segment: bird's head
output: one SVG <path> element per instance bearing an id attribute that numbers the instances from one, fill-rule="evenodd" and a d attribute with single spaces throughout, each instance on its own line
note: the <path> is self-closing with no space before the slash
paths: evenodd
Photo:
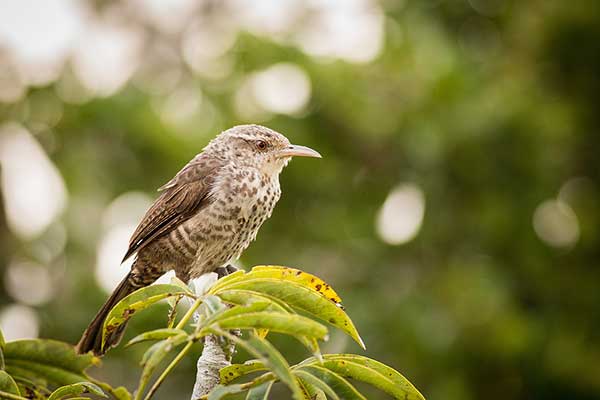
<path id="1" fill-rule="evenodd" d="M 223 132 L 210 142 L 205 151 L 210 152 L 219 157 L 234 163 L 240 167 L 255 168 L 267 175 L 279 174 L 281 171 L 294 156 L 314 157 L 321 158 L 320 154 L 314 150 L 304 146 L 294 145 L 283 135 L 275 131 L 260 125 L 238 125 Z"/>

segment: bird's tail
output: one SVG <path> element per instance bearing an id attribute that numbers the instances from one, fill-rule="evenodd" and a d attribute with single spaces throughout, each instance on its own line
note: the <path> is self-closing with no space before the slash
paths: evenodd
<path id="1" fill-rule="evenodd" d="M 96 355 L 103 355 L 109 349 L 117 345 L 122 338 L 126 324 L 121 325 L 115 330 L 107 335 L 104 346 L 102 348 L 102 335 L 104 322 L 110 311 L 117 303 L 125 297 L 139 288 L 140 286 L 132 284 L 132 273 L 130 272 L 120 283 L 99 311 L 85 331 L 76 347 L 77 353 L 84 354 L 91 351 Z"/>

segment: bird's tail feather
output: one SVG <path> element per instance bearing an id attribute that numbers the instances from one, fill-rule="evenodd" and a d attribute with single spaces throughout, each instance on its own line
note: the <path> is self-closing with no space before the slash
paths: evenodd
<path id="1" fill-rule="evenodd" d="M 102 355 L 110 348 L 118 345 L 123 336 L 126 324 L 121 325 L 114 331 L 107 335 L 104 347 L 102 347 L 102 335 L 104 322 L 110 311 L 117 303 L 125 297 L 139 288 L 131 283 L 131 272 L 123 279 L 99 311 L 83 334 L 79 342 L 76 346 L 76 350 L 78 354 L 84 354 L 91 351 L 96 355 Z"/>

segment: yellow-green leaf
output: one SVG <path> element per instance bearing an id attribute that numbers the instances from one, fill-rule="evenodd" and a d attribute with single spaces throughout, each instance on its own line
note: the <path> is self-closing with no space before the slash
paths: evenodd
<path id="1" fill-rule="evenodd" d="M 239 385 L 227 385 L 229 386 L 217 385 L 209 394 L 206 400 L 219 400 L 230 394 L 234 394 L 243 392 L 247 389 L 238 384 Z"/>
<path id="2" fill-rule="evenodd" d="M 384 364 L 369 358 L 363 356 L 350 354 L 340 354 L 338 355 L 325 355 L 322 366 L 342 376 L 362 381 L 370 384 L 382 390 L 397 399 L 416 400 L 424 400 L 422 394 L 401 374 L 392 368 Z"/>
<path id="3" fill-rule="evenodd" d="M 252 291 L 274 297 L 294 308 L 305 312 L 316 318 L 323 320 L 341 329 L 346 332 L 358 343 L 364 348 L 364 344 L 351 320 L 344 310 L 320 293 L 311 288 L 292 281 L 284 281 L 274 278 L 259 277 L 251 279 L 241 279 L 234 282 L 227 286 L 227 290 L 245 290 Z"/>
<path id="4" fill-rule="evenodd" d="M 256 266 L 246 275 L 250 279 L 263 277 L 266 278 L 274 278 L 297 283 L 303 286 L 309 287 L 320 293 L 328 299 L 338 305 L 342 303 L 340 296 L 335 292 L 331 286 L 316 276 L 297 269 L 281 266 L 267 265 L 269 266 Z"/>
<path id="5" fill-rule="evenodd" d="M 167 355 L 171 351 L 188 340 L 188 336 L 186 332 L 173 336 L 156 343 L 149 348 L 144 355 L 142 361 L 143 368 L 137 391 L 143 392 L 154 372 L 160 363 Z"/>
<path id="6" fill-rule="evenodd" d="M 263 311 L 261 312 L 254 312 L 239 314 L 217 319 L 215 322 L 223 329 L 247 329 L 251 328 L 262 329 L 267 329 L 271 331 L 291 335 L 297 335 L 322 339 L 326 338 L 327 332 L 327 328 L 321 324 L 313 320 L 297 314 L 286 314 L 279 312 L 273 312 Z"/>
<path id="7" fill-rule="evenodd" d="M 141 342 L 153 340 L 160 340 L 165 339 L 172 336 L 181 335 L 188 335 L 184 330 L 172 328 L 162 328 L 143 333 L 131 339 L 125 346 L 130 346 Z"/>
<path id="8" fill-rule="evenodd" d="M 222 288 L 233 282 L 243 278 L 245 275 L 245 271 L 239 270 L 233 273 L 223 277 L 217 280 L 210 288 L 207 292 L 207 294 L 215 294 Z"/>
<path id="9" fill-rule="evenodd" d="M 103 337 L 102 342 L 105 343 L 107 335 L 114 331 L 131 317 L 135 313 L 146 308 L 160 300 L 170 297 L 183 295 L 193 297 L 194 295 L 189 288 L 185 288 L 178 285 L 163 284 L 149 286 L 139 289 L 122 299 L 110 312 L 105 320 L 103 328 Z"/>
<path id="10" fill-rule="evenodd" d="M 207 319 L 202 325 L 208 326 L 224 319 L 242 314 L 264 310 L 269 307 L 269 302 L 255 302 L 247 305 L 241 306 L 235 306 L 230 308 L 224 307 L 216 312 Z"/>
<path id="11" fill-rule="evenodd" d="M 288 363 L 278 350 L 267 341 L 252 334 L 247 339 L 243 339 L 231 334 L 225 330 L 215 328 L 212 333 L 217 335 L 226 337 L 237 345 L 243 348 L 265 365 L 278 379 L 289 387 L 292 393 L 293 398 L 297 400 L 303 400 L 302 392 L 295 377 L 292 374 Z"/>
<path id="12" fill-rule="evenodd" d="M 270 302 L 270 308 L 276 311 L 285 311 L 290 313 L 294 312 L 292 308 L 288 306 L 280 300 L 274 297 L 265 294 L 247 290 L 236 290 L 224 289 L 218 292 L 218 296 L 224 301 L 231 304 L 246 305 L 257 302 Z"/>
<path id="13" fill-rule="evenodd" d="M 5 358 L 6 370 L 14 379 L 21 378 L 32 381 L 43 381 L 51 385 L 61 386 L 76 383 L 87 380 L 84 370 L 90 366 L 100 362 L 98 358 L 88 354 L 79 356 L 75 351 L 73 346 L 59 341 L 38 339 L 29 339 L 9 342 L 5 344 Z"/>
<path id="14" fill-rule="evenodd" d="M 246 400 L 267 400 L 271 389 L 275 381 L 264 382 L 262 385 L 250 389 L 246 397 Z"/>
<path id="15" fill-rule="evenodd" d="M 64 386 L 57 389 L 49 396 L 48 400 L 59 400 L 64 398 L 68 396 L 71 398 L 71 396 L 77 396 L 85 393 L 89 393 L 97 395 L 103 397 L 107 397 L 100 387 L 90 382 L 81 382 L 73 384 Z"/>
<path id="16" fill-rule="evenodd" d="M 298 371 L 304 371 L 314 376 L 329 386 L 337 393 L 339 397 L 348 400 L 367 400 L 364 396 L 358 392 L 354 386 L 344 378 L 338 374 L 330 370 L 320 366 L 314 365 L 302 365 L 294 369 L 295 373 Z"/>
<path id="17" fill-rule="evenodd" d="M 339 397 L 333 389 L 326 383 L 314 375 L 306 371 L 299 369 L 295 369 L 293 372 L 300 380 L 307 383 L 311 386 L 313 386 L 319 389 L 325 393 L 328 397 L 334 400 L 339 400 Z"/>
<path id="18" fill-rule="evenodd" d="M 220 370 L 220 382 L 223 384 L 227 384 L 240 377 L 254 372 L 267 370 L 267 368 L 261 361 L 257 360 L 250 360 L 242 364 L 233 364 L 229 366 L 225 367 Z"/>
<path id="19" fill-rule="evenodd" d="M 4 371 L 0 371 L 0 391 L 13 394 L 18 395 L 20 396 L 20 392 L 16 382 L 15 381 L 8 373 Z"/>
<path id="20" fill-rule="evenodd" d="M 271 296 L 248 290 L 224 290 L 219 292 L 219 296 L 222 300 L 231 304 L 243 305 L 247 305 L 259 302 L 270 302 L 270 306 L 267 308 L 273 311 L 277 311 L 295 314 L 294 310 L 280 300 Z M 320 358 L 320 349 L 316 339 L 309 337 L 305 337 L 298 335 L 294 335 L 304 346 L 312 352 L 315 357 Z M 256 332 L 257 336 L 264 338 L 268 335 L 268 329 L 257 329 Z"/>

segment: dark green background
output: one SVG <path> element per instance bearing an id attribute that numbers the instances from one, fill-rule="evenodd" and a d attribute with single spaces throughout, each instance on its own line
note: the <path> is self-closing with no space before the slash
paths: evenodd
<path id="1" fill-rule="evenodd" d="M 272 216 L 241 260 L 247 266 L 262 263 L 292 265 L 325 278 L 341 295 L 368 348 L 365 353 L 336 331 L 324 349 L 363 353 L 391 365 L 406 375 L 431 400 L 506 399 L 600 399 L 600 191 L 600 20 L 598 1 L 507 1 L 492 15 L 480 14 L 465 0 L 399 2 L 385 1 L 385 41 L 382 53 L 372 63 L 322 62 L 267 38 L 241 33 L 231 51 L 236 77 L 282 62 L 295 63 L 308 73 L 312 89 L 311 99 L 302 117 L 275 116 L 262 123 L 287 135 L 291 141 L 314 147 L 325 156 L 322 160 L 294 160 L 281 177 L 283 196 Z M 93 277 L 96 247 L 101 235 L 96 205 L 104 206 L 126 191 L 154 192 L 221 130 L 242 122 L 235 114 L 231 101 L 239 80 L 212 82 L 186 72 L 189 87 L 200 89 L 222 116 L 212 124 L 187 127 L 184 134 L 177 134 L 154 113 L 153 98 L 131 84 L 113 96 L 79 105 L 65 104 L 63 116 L 54 128 L 38 133 L 28 114 L 19 112 L 19 105 L 0 105 L 0 119 L 20 122 L 36 134 L 65 180 L 71 201 L 63 218 L 69 239 L 61 259 L 67 271 L 52 302 L 38 307 L 42 336 L 74 343 L 106 296 L 97 286 Z M 422 228 L 414 240 L 399 246 L 386 245 L 376 234 L 376 215 L 391 190 L 405 181 L 420 186 L 427 202 Z M 556 197 L 566 182 L 575 182 L 567 200 L 578 219 L 580 235 L 573 247 L 554 248 L 538 238 L 531 222 L 536 209 L 542 202 Z M 95 375 L 134 387 L 142 347 L 111 352 Z M 195 365 L 193 356 L 177 369 L 157 397 L 164 399 L 187 398 L 193 384 Z M 20 243 L 2 223 L 0 227 L 0 269 L 14 257 L 33 257 L 34 242 Z M 128 335 L 164 324 L 164 307 L 136 316 Z M 292 361 L 306 356 L 293 340 L 276 338 L 277 345 Z M 83 228 L 75 215 L 88 203 L 90 208 Z M 29 90 L 29 96 L 54 92 L 51 86 Z M 0 301 L 5 305 L 14 301 L 0 287 Z M 369 393 L 369 399 L 386 398 L 378 392 Z"/>

